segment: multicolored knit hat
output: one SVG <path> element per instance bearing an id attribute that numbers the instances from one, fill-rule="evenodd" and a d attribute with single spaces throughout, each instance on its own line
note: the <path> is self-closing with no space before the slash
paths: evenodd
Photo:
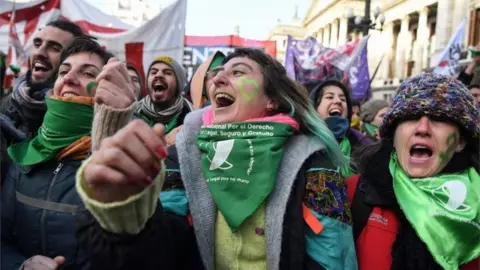
<path id="1" fill-rule="evenodd" d="M 382 124 L 380 128 L 380 134 L 382 138 L 393 138 L 396 126 L 403 120 L 419 117 L 424 115 L 437 117 L 451 121 L 459 125 L 460 128 L 469 134 L 464 135 L 477 141 L 480 136 L 480 112 L 476 109 L 473 98 L 466 87 L 456 79 L 432 73 L 428 73 L 412 77 L 402 83 L 398 89 L 393 99 L 389 110 L 385 116 Z"/>

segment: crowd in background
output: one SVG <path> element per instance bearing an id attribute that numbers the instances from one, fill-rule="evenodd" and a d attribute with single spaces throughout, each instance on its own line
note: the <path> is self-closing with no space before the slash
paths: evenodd
<path id="1" fill-rule="evenodd" d="M 52 22 L 36 33 L 29 56 L 27 73 L 16 79 L 12 91 L 2 94 L 0 114 L 1 128 L 1 269 L 361 269 L 445 269 L 480 270 L 480 56 L 473 57 L 471 63 L 455 78 L 428 73 L 409 78 L 400 85 L 391 103 L 381 100 L 351 100 L 349 86 L 335 79 L 313 82 L 308 88 L 288 78 L 284 66 L 257 49 L 240 48 L 228 56 L 218 51 L 201 65 L 189 82 L 179 59 L 163 56 L 152 59 L 144 81 L 133 64 L 121 62 L 73 23 L 59 20 Z"/>

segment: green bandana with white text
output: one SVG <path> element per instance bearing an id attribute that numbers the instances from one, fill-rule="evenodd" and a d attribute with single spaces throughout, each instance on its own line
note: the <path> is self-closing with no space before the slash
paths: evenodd
<path id="1" fill-rule="evenodd" d="M 421 178 L 409 178 L 398 163 L 396 153 L 392 153 L 389 166 L 390 172 L 393 178 L 394 191 L 398 202 L 405 215 L 421 239 L 427 246 L 434 259 L 446 270 L 456 270 L 461 265 L 469 262 L 480 256 L 480 176 L 473 167 L 461 172 L 449 174 L 441 174 L 433 177 Z"/>
<path id="2" fill-rule="evenodd" d="M 243 222 L 257 210 L 274 188 L 280 163 L 283 156 L 285 142 L 293 133 L 293 129 L 290 125 L 276 122 L 242 122 L 222 125 L 203 126 L 197 139 L 197 145 L 202 153 L 201 164 L 204 176 L 216 205 L 225 218 L 234 233 Z"/>

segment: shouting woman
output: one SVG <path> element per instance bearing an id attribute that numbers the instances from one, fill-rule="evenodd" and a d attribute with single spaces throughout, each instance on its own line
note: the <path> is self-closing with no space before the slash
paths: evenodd
<path id="1" fill-rule="evenodd" d="M 113 55 L 104 51 L 99 44 L 87 37 L 78 37 L 62 54 L 58 75 L 53 91 L 46 99 L 47 111 L 37 136 L 30 140 L 11 146 L 8 152 L 14 163 L 9 171 L 1 191 L 2 222 L 1 235 L 1 268 L 6 270 L 19 269 L 57 269 L 61 264 L 63 269 L 85 269 L 85 264 L 78 252 L 75 236 L 76 226 L 76 216 L 87 212 L 83 206 L 82 202 L 75 189 L 75 173 L 91 150 L 90 136 L 94 112 L 93 105 L 93 98 L 95 91 L 92 86 L 108 60 Z"/>
<path id="2" fill-rule="evenodd" d="M 353 115 L 352 103 L 348 88 L 342 83 L 335 80 L 328 80 L 318 85 L 310 94 L 310 97 L 317 111 L 318 115 L 322 118 L 333 133 L 339 144 L 343 153 L 349 158 L 350 158 L 353 152 L 360 147 L 371 142 L 358 131 L 350 127 L 350 123 Z M 345 168 L 341 170 L 343 176 L 346 177 L 353 175 L 355 171 L 350 168 Z"/>
<path id="3" fill-rule="evenodd" d="M 348 178 L 349 196 L 352 200 L 352 209 L 359 268 L 372 270 L 405 269 L 480 269 L 480 260 L 474 260 L 480 256 L 480 202 L 479 149 L 480 127 L 479 113 L 475 108 L 473 99 L 464 85 L 457 80 L 433 74 L 424 74 L 409 79 L 403 83 L 398 90 L 380 128 L 381 142 L 363 149 L 361 159 L 361 175 Z"/>
<path id="4" fill-rule="evenodd" d="M 83 249 L 90 252 L 90 260 L 94 269 L 357 269 L 344 183 L 336 168 L 347 163 L 332 134 L 318 117 L 308 101 L 306 90 L 289 79 L 283 66 L 261 51 L 252 49 L 238 49 L 226 58 L 214 77 L 209 93 L 212 106 L 189 114 L 170 154 L 166 169 L 170 170 L 175 151 L 179 180 L 174 186 L 166 179 L 162 160 L 167 156 L 162 126 L 149 127 L 141 121 L 132 122 L 111 137 L 104 139 L 101 146 L 77 173 L 77 189 L 94 218 L 81 230 Z M 171 188 L 184 189 L 188 203 L 188 214 L 184 216 L 165 210 L 163 201 L 159 204 L 158 195 L 164 183 Z"/>

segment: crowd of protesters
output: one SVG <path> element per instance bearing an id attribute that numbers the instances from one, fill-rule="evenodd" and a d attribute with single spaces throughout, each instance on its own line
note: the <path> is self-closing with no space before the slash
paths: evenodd
<path id="1" fill-rule="evenodd" d="M 179 59 L 164 55 L 152 58 L 144 80 L 134 65 L 120 61 L 73 23 L 59 20 L 50 23 L 36 33 L 29 56 L 27 73 L 16 80 L 12 91 L 1 99 L 1 269 L 146 269 L 294 269 L 429 270 L 442 269 L 480 270 L 480 56 L 475 56 L 457 79 L 427 72 L 407 79 L 399 87 L 390 103 L 380 100 L 351 100 L 349 86 L 333 78 L 306 87 L 290 79 L 281 64 L 260 50 L 241 47 L 228 55 L 217 52 L 201 65 L 189 82 Z"/>

